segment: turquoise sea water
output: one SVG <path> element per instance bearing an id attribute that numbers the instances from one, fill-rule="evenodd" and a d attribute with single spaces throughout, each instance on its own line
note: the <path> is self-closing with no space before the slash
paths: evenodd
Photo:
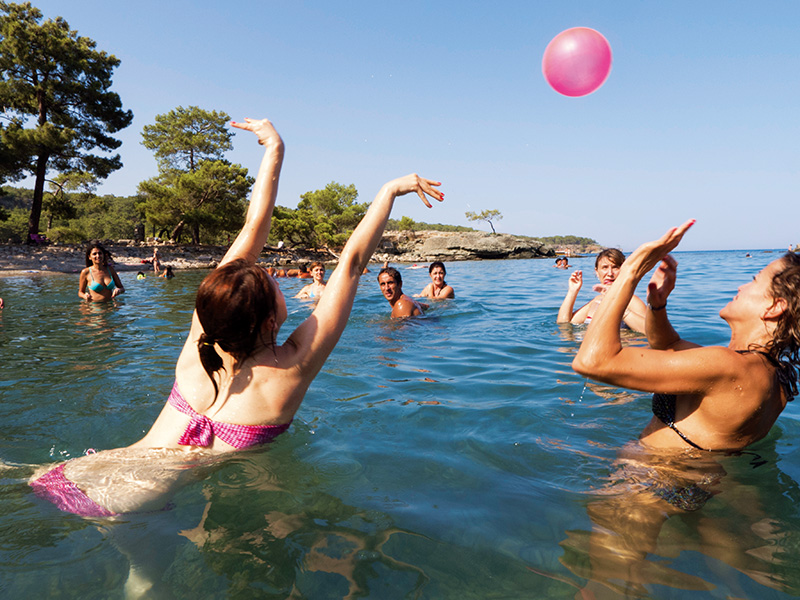
<path id="1" fill-rule="evenodd" d="M 168 511 L 126 517 L 111 525 L 64 513 L 31 494 L 26 482 L 36 465 L 130 444 L 140 438 L 160 411 L 172 385 L 174 364 L 188 331 L 195 291 L 205 272 L 182 272 L 172 281 L 121 274 L 127 291 L 116 304 L 86 305 L 77 299 L 77 276 L 28 274 L 0 278 L 0 294 L 7 304 L 0 317 L 0 491 L 0 598 L 122 598 L 131 563 L 156 563 L 158 586 L 149 597 L 207 598 L 571 598 L 594 579 L 606 582 L 596 597 L 691 598 L 782 598 L 800 595 L 800 452 L 800 408 L 790 403 L 770 435 L 747 454 L 680 463 L 677 468 L 723 474 L 714 496 L 699 510 L 673 516 L 661 525 L 659 504 L 647 508 L 632 490 L 647 477 L 620 458 L 650 418 L 649 395 L 588 383 L 569 368 L 585 328 L 554 324 L 570 272 L 553 269 L 551 260 L 448 263 L 448 281 L 457 291 L 457 299 L 436 304 L 424 319 L 391 321 L 373 273 L 364 276 L 347 331 L 309 391 L 291 429 L 266 448 L 234 454 L 210 475 L 181 489 Z M 670 318 L 683 337 L 704 344 L 727 344 L 729 330 L 717 314 L 736 290 L 779 252 L 679 252 L 679 281 L 670 301 Z M 310 311 L 310 304 L 290 298 L 305 282 L 283 279 L 290 316 L 281 333 L 284 338 Z M 426 270 L 401 269 L 406 293 L 418 292 L 428 281 Z M 591 281 L 593 258 L 571 260 Z M 628 334 L 627 343 L 642 344 L 642 338 Z M 588 283 L 580 299 L 591 299 Z"/>

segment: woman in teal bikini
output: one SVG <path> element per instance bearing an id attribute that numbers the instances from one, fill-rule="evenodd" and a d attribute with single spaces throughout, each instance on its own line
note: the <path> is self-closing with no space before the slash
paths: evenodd
<path id="1" fill-rule="evenodd" d="M 326 284 L 324 280 L 325 272 L 325 266 L 320 262 L 316 261 L 310 264 L 309 269 L 313 279 L 312 283 L 302 288 L 295 297 L 301 299 L 319 299 L 324 291 Z"/>
<path id="2" fill-rule="evenodd" d="M 86 268 L 81 271 L 79 282 L 79 297 L 86 301 L 105 302 L 124 292 L 125 290 L 114 268 L 108 264 L 110 253 L 99 244 L 93 244 L 86 249 Z"/>

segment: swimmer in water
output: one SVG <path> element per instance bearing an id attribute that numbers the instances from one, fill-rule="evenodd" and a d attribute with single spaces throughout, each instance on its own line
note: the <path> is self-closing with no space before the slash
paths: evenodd
<path id="1" fill-rule="evenodd" d="M 796 395 L 800 346 L 800 257 L 789 253 L 772 262 L 758 273 L 753 280 L 740 286 L 737 294 L 719 313 L 731 328 L 731 340 L 727 346 L 703 346 L 681 339 L 667 318 L 667 299 L 674 287 L 677 273 L 677 262 L 669 255 L 695 221 L 690 221 L 669 231 L 659 240 L 642 245 L 625 262 L 597 310 L 573 363 L 573 368 L 582 375 L 611 385 L 653 393 L 653 416 L 639 439 L 647 447 L 710 450 L 739 450 L 765 437 L 789 401 Z M 646 332 L 650 348 L 621 347 L 619 325 L 640 280 L 657 265 L 648 287 Z"/>
<path id="2" fill-rule="evenodd" d="M 381 291 L 392 307 L 391 318 L 398 318 L 416 316 L 421 316 L 428 307 L 428 305 L 420 303 L 406 295 L 402 291 L 402 278 L 399 272 L 395 269 L 391 267 L 385 267 L 379 272 L 378 279 Z"/>
<path id="3" fill-rule="evenodd" d="M 429 267 L 429 275 L 432 281 L 415 297 L 425 297 L 431 299 L 439 299 L 454 298 L 455 296 L 453 288 L 445 282 L 446 269 L 444 264 L 440 261 L 434 261 Z"/>
<path id="4" fill-rule="evenodd" d="M 348 240 L 327 286 L 329 291 L 318 302 L 312 314 L 280 345 L 276 338 L 288 315 L 285 300 L 276 282 L 256 262 L 268 238 L 284 151 L 284 143 L 269 120 L 247 120 L 232 127 L 253 133 L 265 148 L 243 228 L 217 267 L 200 285 L 188 336 L 176 363 L 174 384 L 165 405 L 145 436 L 128 447 L 98 452 L 39 469 L 30 482 L 35 494 L 68 512 L 89 517 L 111 517 L 124 513 L 162 509 L 198 463 L 208 464 L 210 457 L 267 443 L 289 428 L 308 388 L 339 339 L 347 323 L 363 269 L 376 249 L 396 198 L 415 192 L 429 208 L 428 196 L 441 202 L 444 195 L 435 188 L 441 184 L 412 174 L 385 184 Z"/>
<path id="5" fill-rule="evenodd" d="M 326 283 L 324 280 L 326 270 L 324 265 L 320 262 L 313 262 L 310 266 L 310 272 L 313 279 L 312 283 L 302 288 L 295 298 L 304 299 L 320 298 L 325 289 Z"/>
<path id="6" fill-rule="evenodd" d="M 623 253 L 616 249 L 610 248 L 604 250 L 598 254 L 595 264 L 595 273 L 601 283 L 594 288 L 601 293 L 575 312 L 574 304 L 583 282 L 581 270 L 575 271 L 570 276 L 567 294 L 559 310 L 557 318 L 557 323 L 569 323 L 576 324 L 589 323 L 604 297 L 605 292 L 614 282 L 625 260 Z M 644 332 L 646 307 L 641 299 L 633 295 L 624 314 L 623 322 L 631 329 L 638 332 Z"/>
<path id="7" fill-rule="evenodd" d="M 111 255 L 102 245 L 96 243 L 89 246 L 86 251 L 86 267 L 81 272 L 79 279 L 79 297 L 88 302 L 102 302 L 110 300 L 126 291 L 110 261 Z"/>

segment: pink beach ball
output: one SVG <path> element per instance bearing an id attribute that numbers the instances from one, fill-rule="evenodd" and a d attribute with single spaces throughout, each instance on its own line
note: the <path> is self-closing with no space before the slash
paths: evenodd
<path id="1" fill-rule="evenodd" d="M 595 30 L 583 27 L 577 27 L 563 31 L 553 38 L 545 50 L 542 63 L 542 68 L 545 79 L 554 90 L 563 95 L 573 97 L 588 95 L 598 89 L 606 80 L 610 72 L 612 61 L 612 55 L 610 45 L 604 36 Z"/>

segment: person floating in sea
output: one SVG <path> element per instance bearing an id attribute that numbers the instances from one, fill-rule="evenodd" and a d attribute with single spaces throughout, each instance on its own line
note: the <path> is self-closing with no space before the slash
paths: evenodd
<path id="1" fill-rule="evenodd" d="M 172 266 L 168 265 L 163 270 L 161 274 L 159 274 L 159 278 L 160 277 L 168 279 L 171 279 L 175 277 L 175 275 L 173 271 Z"/>
<path id="2" fill-rule="evenodd" d="M 445 266 L 441 261 L 433 261 L 429 267 L 429 275 L 432 281 L 415 297 L 425 297 L 431 299 L 439 299 L 454 298 L 455 296 L 453 288 L 445 282 L 446 271 Z"/>
<path id="3" fill-rule="evenodd" d="M 347 323 L 363 269 L 376 249 L 396 198 L 415 192 L 429 208 L 429 196 L 441 202 L 444 195 L 435 188 L 441 184 L 413 174 L 386 182 L 348 240 L 327 285 L 327 291 L 308 318 L 280 345 L 276 338 L 288 315 L 285 300 L 276 282 L 256 262 L 268 238 L 284 151 L 284 143 L 270 121 L 246 119 L 244 123 L 231 123 L 236 128 L 252 132 L 265 148 L 243 228 L 217 267 L 200 285 L 188 337 L 176 363 L 174 384 L 167 401 L 146 436 L 128 447 L 98 452 L 39 469 L 30 482 L 36 495 L 55 504 L 62 510 L 89 517 L 111 517 L 122 513 L 160 509 L 192 473 L 187 467 L 209 462 L 212 456 L 267 443 L 289 428 L 308 388 L 339 339 Z M 87 270 L 102 268 L 101 253 Z"/>
<path id="4" fill-rule="evenodd" d="M 313 281 L 312 283 L 302 288 L 295 298 L 305 299 L 320 298 L 325 289 L 326 283 L 324 280 L 326 270 L 324 265 L 320 262 L 313 262 L 310 266 L 310 271 Z"/>
<path id="5" fill-rule="evenodd" d="M 557 314 L 557 322 L 577 324 L 589 323 L 604 297 L 606 290 L 612 285 L 625 261 L 625 257 L 621 251 L 609 247 L 598 254 L 595 264 L 595 273 L 601 283 L 593 289 L 601 293 L 575 312 L 574 307 L 575 301 L 583 283 L 582 271 L 578 270 L 571 274 L 568 285 L 568 291 Z M 638 332 L 644 332 L 645 318 L 646 309 L 643 301 L 633 294 L 625 311 L 623 321 L 631 329 Z"/>
<path id="6" fill-rule="evenodd" d="M 428 305 L 420 303 L 403 293 L 402 288 L 402 278 L 399 272 L 395 269 L 391 267 L 383 267 L 379 273 L 378 280 L 381 291 L 392 307 L 391 317 L 394 318 L 417 316 L 423 315 Z"/>
<path id="7" fill-rule="evenodd" d="M 309 272 L 306 264 L 299 264 L 297 268 L 286 270 L 286 277 L 295 277 L 301 279 L 309 279 L 313 277 Z"/>
<path id="8" fill-rule="evenodd" d="M 92 301 L 99 302 L 107 301 L 123 293 L 125 289 L 112 265 L 110 253 L 100 244 L 93 244 L 86 249 L 86 267 L 81 272 L 79 279 L 79 297 L 88 302 Z"/>

